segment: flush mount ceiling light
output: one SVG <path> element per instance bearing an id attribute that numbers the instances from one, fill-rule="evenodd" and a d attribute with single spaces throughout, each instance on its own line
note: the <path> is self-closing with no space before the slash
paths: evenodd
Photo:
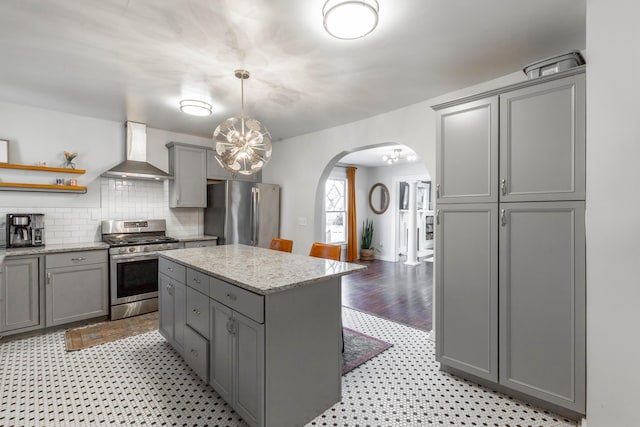
<path id="1" fill-rule="evenodd" d="M 404 159 L 401 155 L 402 150 L 400 149 L 394 149 L 392 153 L 388 155 L 384 155 L 382 156 L 382 160 L 389 164 L 393 164 L 398 162 L 399 161 Z M 407 162 L 408 161 L 413 161 L 417 160 L 417 156 L 415 154 L 411 154 L 406 157 Z"/>
<path id="2" fill-rule="evenodd" d="M 212 114 L 212 106 L 204 101 L 194 100 L 180 100 L 180 110 L 185 113 L 190 115 L 199 116 L 207 116 Z"/>
<path id="3" fill-rule="evenodd" d="M 331 35 L 337 38 L 348 40 L 360 38 L 368 34 L 375 29 L 378 23 L 378 19 L 379 5 L 377 0 L 327 0 L 324 5 L 323 10 L 323 20 L 326 31 Z"/>
<path id="4" fill-rule="evenodd" d="M 215 145 L 215 158 L 222 167 L 233 174 L 251 175 L 261 170 L 269 160 L 272 153 L 271 136 L 267 129 L 257 120 L 244 115 L 244 80 L 248 79 L 250 75 L 247 70 L 235 70 L 234 76 L 241 80 L 241 111 L 239 115 L 228 119 L 218 125 L 213 134 Z"/>

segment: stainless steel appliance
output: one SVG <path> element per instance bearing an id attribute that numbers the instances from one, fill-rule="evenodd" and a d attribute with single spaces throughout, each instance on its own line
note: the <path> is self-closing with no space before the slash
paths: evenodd
<path id="1" fill-rule="evenodd" d="M 7 248 L 29 247 L 40 246 L 44 246 L 44 214 L 6 214 L 6 244 Z"/>
<path id="2" fill-rule="evenodd" d="M 176 239 L 166 236 L 166 221 L 162 219 L 157 220 L 130 220 L 102 221 L 102 240 L 110 246 L 109 253 L 110 289 L 111 303 L 110 318 L 114 320 L 158 310 L 158 252 L 163 250 L 176 249 L 181 246 Z"/>
<path id="3" fill-rule="evenodd" d="M 222 181 L 207 185 L 207 206 L 204 213 L 204 234 L 218 236 L 218 244 L 244 244 L 268 248 L 272 238 L 279 237 L 280 212 L 280 189 L 279 185 L 236 181 Z"/>

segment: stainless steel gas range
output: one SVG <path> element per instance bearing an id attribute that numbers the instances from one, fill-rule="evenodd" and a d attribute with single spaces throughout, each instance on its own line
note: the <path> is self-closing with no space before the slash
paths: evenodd
<path id="1" fill-rule="evenodd" d="M 154 220 L 132 220 L 102 221 L 102 240 L 110 246 L 109 253 L 109 264 L 111 305 L 110 316 L 112 320 L 133 316 L 158 310 L 158 252 L 163 250 L 176 249 L 180 247 L 179 240 L 166 236 L 166 222 L 163 218 Z"/>

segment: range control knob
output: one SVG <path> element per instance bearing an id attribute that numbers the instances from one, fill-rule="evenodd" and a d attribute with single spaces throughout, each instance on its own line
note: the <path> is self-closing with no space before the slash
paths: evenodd
<path id="1" fill-rule="evenodd" d="M 135 247 L 131 247 L 127 250 L 132 253 L 135 252 Z"/>

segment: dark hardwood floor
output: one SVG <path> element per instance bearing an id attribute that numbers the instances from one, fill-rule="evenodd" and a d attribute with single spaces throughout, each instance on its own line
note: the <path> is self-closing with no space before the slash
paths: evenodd
<path id="1" fill-rule="evenodd" d="M 357 261 L 357 263 L 368 266 L 367 270 L 342 277 L 342 305 L 421 329 L 429 331 L 432 327 L 432 263 L 422 262 L 416 266 L 406 266 L 401 261 L 397 263 L 377 260 L 371 261 Z"/>

